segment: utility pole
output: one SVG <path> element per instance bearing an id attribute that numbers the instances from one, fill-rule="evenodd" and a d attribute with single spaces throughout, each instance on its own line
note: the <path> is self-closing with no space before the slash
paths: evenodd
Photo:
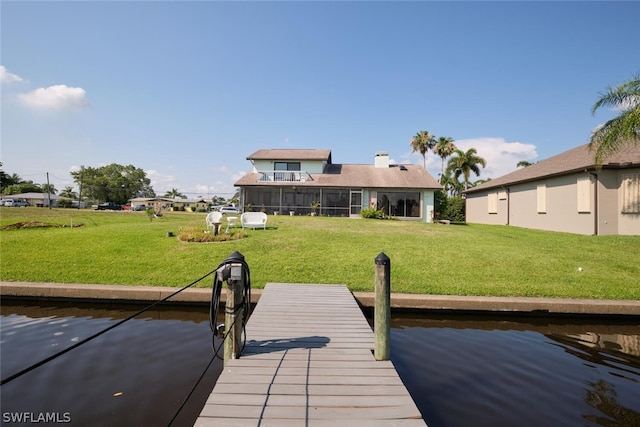
<path id="1" fill-rule="evenodd" d="M 79 211 L 81 207 L 82 193 L 83 175 L 84 168 L 83 166 L 81 167 L 80 176 L 79 192 L 78 201 L 78 209 Z"/>
<path id="2" fill-rule="evenodd" d="M 49 179 L 49 174 L 50 173 L 46 172 L 47 180 L 47 187 L 48 205 L 49 209 L 51 209 L 51 189 Z"/>

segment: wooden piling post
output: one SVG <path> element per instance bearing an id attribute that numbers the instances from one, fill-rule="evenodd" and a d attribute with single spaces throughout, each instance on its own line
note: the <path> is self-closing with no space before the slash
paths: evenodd
<path id="1" fill-rule="evenodd" d="M 231 265 L 231 275 L 227 282 L 227 296 L 225 306 L 225 328 L 224 355 L 224 366 L 228 361 L 239 358 L 242 348 L 241 340 L 244 309 L 243 293 L 244 285 L 243 265 L 236 262 Z"/>
<path id="2" fill-rule="evenodd" d="M 382 251 L 375 259 L 375 298 L 374 321 L 374 333 L 375 337 L 374 354 L 374 358 L 379 361 L 390 360 L 390 261 L 389 257 Z"/>

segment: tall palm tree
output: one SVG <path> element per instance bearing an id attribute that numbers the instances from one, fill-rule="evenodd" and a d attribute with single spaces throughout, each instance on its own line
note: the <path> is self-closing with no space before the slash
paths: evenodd
<path id="1" fill-rule="evenodd" d="M 453 142 L 453 139 L 450 137 L 439 137 L 435 144 L 433 148 L 434 153 L 440 157 L 442 161 L 441 168 L 441 172 L 440 177 L 442 182 L 444 172 L 444 167 L 445 159 L 450 156 L 457 147 Z"/>
<path id="2" fill-rule="evenodd" d="M 478 177 L 480 174 L 480 170 L 479 165 L 486 168 L 486 162 L 484 158 L 478 156 L 476 148 L 471 148 L 465 152 L 459 149 L 455 149 L 453 155 L 455 156 L 450 158 L 447 164 L 447 173 L 452 173 L 455 178 L 458 178 L 462 175 L 464 179 L 464 190 L 469 189 L 469 178 L 472 171 Z"/>
<path id="3" fill-rule="evenodd" d="M 185 199 L 186 197 L 185 195 L 179 192 L 176 188 L 172 188 L 171 190 L 166 192 L 164 196 L 167 197 L 169 197 L 175 199 L 180 198 Z"/>
<path id="4" fill-rule="evenodd" d="M 619 115 L 600 126 L 593 132 L 588 146 L 594 154 L 595 165 L 600 166 L 605 158 L 625 146 L 640 143 L 640 73 L 615 88 L 608 87 L 591 109 L 594 116 L 599 107 L 610 106 L 620 111 Z"/>
<path id="5" fill-rule="evenodd" d="M 432 150 L 435 145 L 435 138 L 432 134 L 427 131 L 419 131 L 415 136 L 411 138 L 409 145 L 411 146 L 412 150 L 411 152 L 413 153 L 417 151 L 423 156 L 423 166 L 426 171 L 426 153 L 430 150 Z"/>

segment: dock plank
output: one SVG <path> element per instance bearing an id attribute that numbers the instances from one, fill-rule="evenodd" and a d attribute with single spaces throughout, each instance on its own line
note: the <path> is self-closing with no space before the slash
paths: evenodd
<path id="1" fill-rule="evenodd" d="M 266 287 L 246 327 L 247 340 L 240 358 L 227 363 L 195 424 L 202 427 L 209 426 L 316 426 L 427 426 L 416 406 L 390 361 L 375 361 L 372 351 L 374 344 L 373 332 L 352 294 L 342 285 L 313 285 L 270 283 Z"/>

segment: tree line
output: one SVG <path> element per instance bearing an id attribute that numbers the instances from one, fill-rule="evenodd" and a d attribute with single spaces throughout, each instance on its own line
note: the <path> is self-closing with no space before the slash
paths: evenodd
<path id="1" fill-rule="evenodd" d="M 459 222 L 465 222 L 465 203 L 462 197 L 462 192 L 484 181 L 477 181 L 471 182 L 471 173 L 479 177 L 481 172 L 480 167 L 486 167 L 486 160 L 479 156 L 475 148 L 471 148 L 466 151 L 459 149 L 451 137 L 443 136 L 436 138 L 431 132 L 422 130 L 418 132 L 410 140 L 409 144 L 413 152 L 419 152 L 423 157 L 423 166 L 426 171 L 426 155 L 430 152 L 441 158 L 441 169 L 439 181 L 443 189 L 435 192 L 433 220 L 447 220 Z"/>
<path id="2" fill-rule="evenodd" d="M 156 194 L 145 171 L 132 165 L 125 166 L 113 163 L 109 165 L 100 167 L 82 167 L 77 171 L 70 173 L 78 189 L 78 192 L 71 185 L 58 192 L 53 184 L 37 184 L 30 180 L 24 180 L 19 175 L 14 173 L 10 175 L 0 169 L 0 192 L 5 195 L 11 195 L 29 193 L 45 193 L 54 194 L 74 200 L 92 201 L 100 203 L 111 202 L 122 205 L 126 204 L 133 198 L 147 198 L 156 197 Z M 176 188 L 172 188 L 162 196 L 174 199 L 180 198 L 185 200 L 187 197 Z M 215 195 L 212 199 L 213 204 L 223 204 L 227 203 L 226 199 Z"/>
<path id="3" fill-rule="evenodd" d="M 423 166 L 426 171 L 426 154 L 432 152 L 437 156 L 441 158 L 441 170 L 439 180 L 445 191 L 452 196 L 458 196 L 464 191 L 484 181 L 477 181 L 471 182 L 471 172 L 479 177 L 481 172 L 479 167 L 486 168 L 486 160 L 479 156 L 475 148 L 471 148 L 466 151 L 459 149 L 455 144 L 453 138 L 449 137 L 436 137 L 429 132 L 424 130 L 419 132 L 411 138 L 409 144 L 413 152 L 419 152 L 423 157 Z M 462 176 L 463 180 L 459 181 Z"/>

